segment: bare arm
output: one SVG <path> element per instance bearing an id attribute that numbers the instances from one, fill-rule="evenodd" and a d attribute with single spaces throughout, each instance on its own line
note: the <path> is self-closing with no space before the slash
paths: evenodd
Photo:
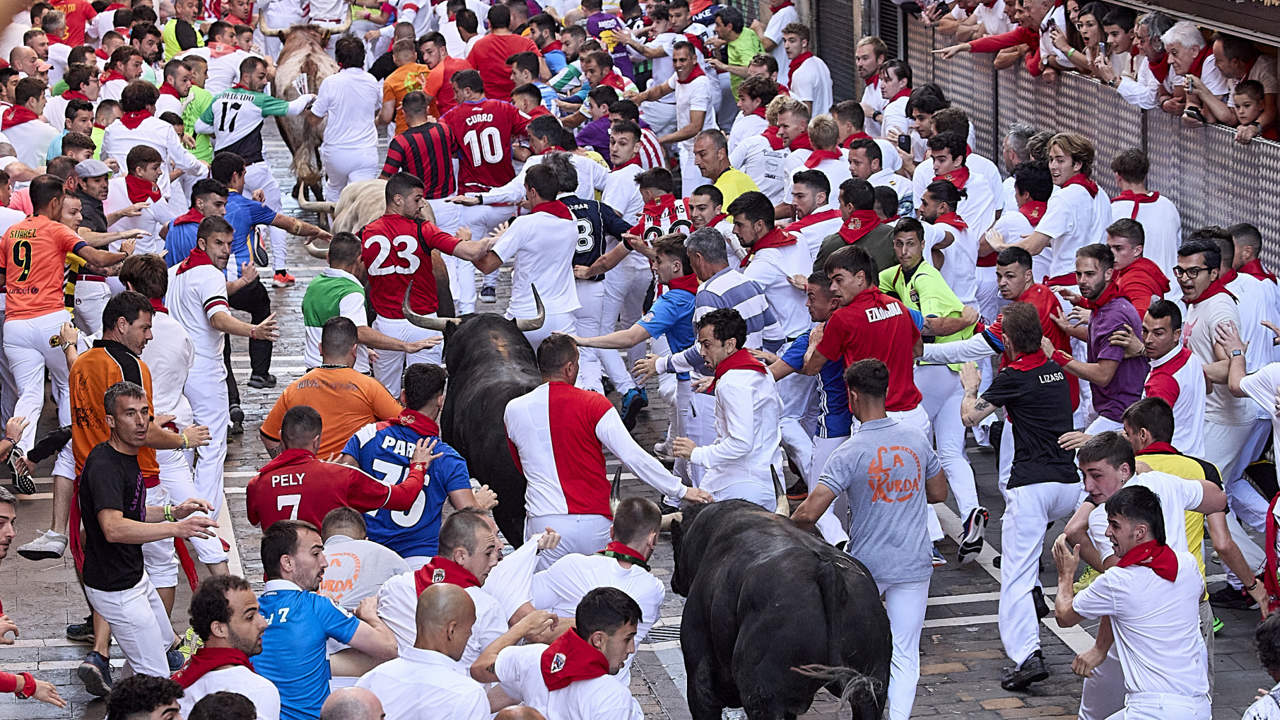
<path id="1" fill-rule="evenodd" d="M 697 111 L 691 110 L 689 123 L 674 132 L 659 138 L 659 142 L 663 144 L 675 143 L 691 138 L 702 130 L 705 115 L 705 111 Z"/>
<path id="2" fill-rule="evenodd" d="M 1256 569 L 1250 566 L 1229 533 L 1224 512 L 1220 510 L 1205 515 L 1209 532 L 1214 539 L 1214 546 L 1225 565 L 1240 578 L 1252 578 L 1252 587 L 1246 587 L 1246 591 L 1256 601 L 1265 616 L 1269 604 L 1266 589 L 1256 577 Z"/>
<path id="3" fill-rule="evenodd" d="M 528 634 L 550 630 L 555 624 L 557 617 L 547 611 L 537 610 L 527 614 L 508 630 L 486 647 L 470 668 L 471 677 L 478 682 L 485 683 L 500 682 L 495 672 L 497 657 L 502 650 L 515 644 Z"/>
<path id="4" fill-rule="evenodd" d="M 793 513 L 791 519 L 800 529 L 808 531 L 814 527 L 817 521 L 835 499 L 835 493 L 828 487 L 820 483 L 816 483 L 806 499 Z"/>
<path id="5" fill-rule="evenodd" d="M 574 338 L 579 346 L 606 349 L 624 349 L 632 347 L 652 337 L 642 325 L 636 324 L 626 329 L 613 332 L 603 336 L 584 338 Z"/>

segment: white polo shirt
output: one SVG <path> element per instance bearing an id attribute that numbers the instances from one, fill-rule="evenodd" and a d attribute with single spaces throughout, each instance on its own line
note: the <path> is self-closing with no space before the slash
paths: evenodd
<path id="1" fill-rule="evenodd" d="M 375 667 L 360 678 L 355 686 L 370 690 L 378 697 L 388 720 L 487 720 L 490 716 L 489 702 L 484 687 L 467 675 L 459 671 L 458 663 L 440 652 L 412 647 L 401 649 L 399 657 Z"/>
<path id="2" fill-rule="evenodd" d="M 719 86 L 708 76 L 704 74 L 688 82 L 680 82 L 678 74 L 673 74 L 667 81 L 666 85 L 675 91 L 677 128 L 682 128 L 690 123 L 691 112 L 703 110 L 704 114 L 701 130 L 716 128 L 716 109 L 719 103 Z M 694 139 L 696 135 L 678 143 L 680 150 L 692 158 Z"/>
<path id="3" fill-rule="evenodd" d="M 638 222 L 645 203 L 634 178 L 645 170 L 639 165 L 631 164 L 609 172 L 599 202 L 612 208 L 622 219 L 631 224 Z M 591 199 L 591 196 L 578 196 L 584 199 Z"/>
<path id="4" fill-rule="evenodd" d="M 416 623 L 415 616 L 418 597 L 415 572 L 407 572 L 395 576 L 388 580 L 378 592 L 378 613 L 394 634 L 401 655 L 413 647 L 416 640 Z M 475 604 L 476 620 L 472 627 L 472 633 L 458 667 L 460 672 L 465 672 L 486 647 L 509 629 L 507 619 L 502 612 L 498 601 L 480 587 L 467 587 L 466 591 Z"/>
<path id="5" fill-rule="evenodd" d="M 781 337 L 765 337 L 766 341 L 795 338 L 809 329 L 812 323 L 807 311 L 805 293 L 790 284 L 789 278 L 796 275 L 807 275 L 811 272 L 813 263 L 808 244 L 799 240 L 793 244 L 780 247 L 762 249 L 751 255 L 748 265 L 741 270 L 744 276 L 760 285 L 771 309 L 781 328 Z"/>
<path id="6" fill-rule="evenodd" d="M 195 350 L 196 363 L 201 367 L 201 372 L 212 372 L 216 374 L 208 378 L 209 383 L 226 379 L 222 356 L 223 333 L 213 328 L 210 321 L 219 312 L 230 312 L 226 294 L 226 277 L 224 272 L 211 265 L 200 265 L 180 273 L 185 264 L 185 260 L 169 269 L 169 280 L 165 304 L 174 320 L 186 328 Z"/>
<path id="7" fill-rule="evenodd" d="M 207 695 L 222 691 L 232 692 L 245 696 L 254 704 L 257 720 L 280 720 L 280 693 L 273 683 L 244 666 L 236 665 L 208 672 L 187 688 L 179 702 L 182 717 L 188 717 L 195 704 Z"/>
<path id="8" fill-rule="evenodd" d="M 541 673 L 541 654 L 548 646 L 544 644 L 531 644 L 506 648 L 499 652 L 495 666 L 495 673 L 506 691 L 549 718 L 557 720 L 598 720 L 606 717 L 612 720 L 643 720 L 644 715 L 638 703 L 631 695 L 629 690 L 608 675 L 574 683 L 555 691 L 548 691 Z"/>
<path id="9" fill-rule="evenodd" d="M 511 299 L 507 312 L 507 318 L 533 318 L 538 314 L 531 287 L 536 287 L 548 315 L 571 313 L 580 308 L 572 268 L 577 241 L 577 225 L 575 220 L 562 218 L 544 210 L 515 218 L 491 250 L 504 262 L 514 262 Z"/>
<path id="10" fill-rule="evenodd" d="M 822 172 L 827 178 L 830 187 L 829 200 L 835 198 L 838 206 L 838 195 L 840 186 L 843 182 L 852 178 L 846 150 L 840 149 L 841 157 L 835 159 L 825 158 L 820 161 L 811 169 L 804 164 L 808 159 L 809 151 L 801 153 L 792 153 L 786 164 L 789 170 L 786 176 L 785 192 L 789 202 L 793 188 L 795 174 L 810 169 Z"/>
<path id="11" fill-rule="evenodd" d="M 727 139 L 728 151 L 732 154 L 739 144 L 748 138 L 762 133 L 767 130 L 769 126 L 766 118 L 756 114 L 745 115 L 739 111 L 732 125 Z"/>
<path id="12" fill-rule="evenodd" d="M 941 249 L 944 261 L 939 273 L 961 302 L 967 305 L 976 303 L 977 284 L 976 265 L 977 260 L 978 238 L 970 228 L 960 229 L 945 223 L 930 224 L 921 222 L 927 227 L 931 225 L 938 231 L 939 237 L 943 233 L 950 233 L 953 238 L 952 243 Z M 936 241 L 926 243 L 931 250 Z M 926 229 L 926 236 L 931 235 L 930 231 Z"/>
<path id="13" fill-rule="evenodd" d="M 826 237 L 838 232 L 843 222 L 838 209 L 830 205 L 818 209 L 806 216 L 786 226 L 785 230 L 797 237 L 799 243 L 809 250 L 811 264 L 816 257 L 821 244 Z"/>
<path id="14" fill-rule="evenodd" d="M 377 132 L 374 119 L 382 107 L 382 90 L 381 83 L 361 68 L 345 68 L 321 81 L 311 112 L 318 117 L 326 119 L 322 145 L 329 149 L 338 148 L 356 150 L 376 148 Z"/>
<path id="15" fill-rule="evenodd" d="M 1171 269 L 1177 264 L 1177 250 L 1182 240 L 1182 230 L 1180 214 L 1175 204 L 1165 196 L 1160 195 L 1152 202 L 1137 203 L 1132 200 L 1113 199 L 1111 203 L 1111 221 L 1127 218 L 1136 220 L 1142 225 L 1144 233 L 1144 243 L 1143 256 L 1152 260 L 1169 279 L 1171 291 L 1165 296 L 1169 299 L 1181 299 L 1181 291 Z"/>
<path id="16" fill-rule="evenodd" d="M 815 54 L 805 60 L 788 79 L 787 84 L 791 97 L 797 100 L 812 103 L 811 116 L 828 113 L 832 104 L 832 81 L 829 69 L 825 62 Z M 783 65 L 780 61 L 780 77 Z M 788 72 L 791 62 L 787 61 Z"/>
<path id="17" fill-rule="evenodd" d="M 1074 273 L 1076 251 L 1087 244 L 1101 242 L 1105 237 L 1105 223 L 1099 231 L 1098 212 L 1101 208 L 1085 188 L 1077 184 L 1058 188 L 1049 199 L 1044 216 L 1035 230 L 1051 238 L 1049 249 L 1053 250 L 1047 274 L 1051 278 Z M 1106 202 L 1105 193 L 1099 188 L 1097 196 Z M 1109 223 L 1110 210 L 1106 209 L 1103 219 Z"/>
<path id="18" fill-rule="evenodd" d="M 995 223 L 997 211 L 1001 211 L 1004 201 L 1002 177 L 997 166 L 990 160 L 975 153 L 968 153 L 964 165 L 971 172 L 964 188 L 966 195 L 955 209 L 978 238 Z M 916 167 L 912 177 L 912 195 L 917 206 L 928 185 L 934 181 L 935 175 L 932 158 L 927 158 Z"/>
<path id="19" fill-rule="evenodd" d="M 226 90 L 239 81 L 239 66 L 247 57 L 261 57 L 256 54 L 241 49 L 237 49 L 232 52 L 222 56 L 210 56 L 206 81 L 204 88 L 214 96 Z"/>

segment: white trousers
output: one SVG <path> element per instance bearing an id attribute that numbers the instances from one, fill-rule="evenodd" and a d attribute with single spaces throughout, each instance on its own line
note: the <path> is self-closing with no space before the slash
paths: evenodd
<path id="1" fill-rule="evenodd" d="M 1123 424 L 1100 415 L 1097 415 L 1090 423 L 1084 431 L 1090 435 L 1097 435 L 1102 433 L 1111 431 L 1120 432 L 1124 431 Z"/>
<path id="2" fill-rule="evenodd" d="M 402 385 L 402 375 L 407 365 L 421 362 L 442 364 L 442 344 L 431 348 L 410 354 L 397 351 L 379 350 L 377 360 L 371 364 L 374 377 L 386 387 L 393 397 L 399 397 Z M 440 333 L 419 327 L 404 319 L 391 319 L 376 315 L 372 327 L 386 335 L 408 342 L 434 337 L 438 337 Z M 434 317 L 434 312 L 428 316 Z"/>
<path id="3" fill-rule="evenodd" d="M 1038 562 L 1042 552 L 1047 523 L 1070 516 L 1078 506 L 1082 483 L 1045 482 L 1007 489 L 1008 502 L 1003 517 L 1001 536 L 1002 561 L 999 606 L 999 630 L 1004 650 L 1015 665 L 1019 665 L 1040 648 L 1037 617 L 1030 593 L 1038 578 Z"/>
<path id="4" fill-rule="evenodd" d="M 87 335 L 100 335 L 102 327 L 102 313 L 107 303 L 113 295 L 108 284 L 102 281 L 95 281 L 80 280 L 76 283 L 74 296 L 75 310 L 74 323 L 79 330 Z"/>
<path id="5" fill-rule="evenodd" d="M 834 545 L 849 540 L 846 528 L 848 520 L 847 498 L 840 493 L 819 519 L 816 524 L 817 529 L 827 542 Z M 848 440 L 849 436 L 815 437 L 812 463 L 806 477 L 807 486 L 810 492 L 815 488 L 828 461 L 835 449 Z"/>
<path id="6" fill-rule="evenodd" d="M 227 451 L 227 439 L 230 422 L 227 387 L 225 380 L 225 367 L 219 354 L 217 361 L 196 358 L 184 388 L 184 393 L 190 403 L 195 424 L 207 426 L 210 434 L 210 443 L 198 449 L 194 470 L 195 496 L 209 502 L 213 506 L 215 518 L 223 502 L 223 467 Z"/>
<path id="7" fill-rule="evenodd" d="M 929 418 L 940 463 L 945 471 L 961 519 L 978 506 L 978 499 L 973 472 L 964 451 L 965 429 L 961 417 L 961 403 L 963 399 L 963 389 L 957 373 L 945 365 L 918 365 L 914 372 L 915 382 L 922 396 L 921 404 Z M 931 542 L 942 539 L 943 533 L 935 511 L 930 513 L 928 519 Z"/>
<path id="8" fill-rule="evenodd" d="M 1002 426 L 1000 445 L 998 459 L 998 485 L 1003 498 L 1008 502 L 1007 490 L 1011 472 L 1012 461 L 1014 453 L 1014 444 L 1012 428 L 1012 423 L 1007 417 Z"/>
<path id="9" fill-rule="evenodd" d="M 606 273 L 600 310 L 600 331 L 605 334 L 612 332 L 620 325 L 630 327 L 638 321 L 643 313 L 644 298 L 653 277 L 652 270 L 633 265 L 627 260 Z M 600 355 L 603 371 L 607 374 L 619 393 L 623 394 L 636 386 L 629 370 L 643 354 L 644 346 L 642 342 L 627 350 L 625 360 L 616 350 L 601 351 Z"/>
<path id="10" fill-rule="evenodd" d="M 330 147 L 321 143 L 320 152 L 326 177 L 325 191 L 327 200 L 337 202 L 343 189 L 349 184 L 377 178 L 382 167 L 382 160 L 376 146 L 364 147 Z"/>
<path id="11" fill-rule="evenodd" d="M 804 481 L 809 485 L 808 473 L 813 464 L 814 442 L 813 434 L 804 427 L 803 420 L 811 405 L 817 386 L 817 376 L 804 375 L 799 373 L 793 373 L 776 382 L 776 388 L 782 404 L 780 431 L 780 439 L 783 450 L 791 459 L 799 470 Z M 775 352 L 781 357 L 789 348 L 791 343 L 786 343 Z"/>
<path id="12" fill-rule="evenodd" d="M 610 540 L 611 521 L 602 515 L 574 514 L 555 514 L 541 516 L 527 517 L 525 525 L 525 541 L 549 527 L 554 530 L 562 537 L 556 548 L 539 552 L 536 571 L 541 571 L 549 567 L 559 558 L 572 553 L 591 555 L 603 550 Z"/>
<path id="13" fill-rule="evenodd" d="M 1181 720 L 1209 720 L 1213 714 L 1209 697 L 1202 695 L 1194 698 L 1162 693 L 1129 693 L 1125 699 L 1125 708 L 1111 716 L 1110 720 L 1166 720 L 1177 717 Z"/>
<path id="14" fill-rule="evenodd" d="M 442 254 L 443 260 L 448 273 L 450 294 L 454 303 L 455 315 L 460 316 L 474 312 L 476 299 L 475 266 L 470 262 L 448 254 Z M 432 212 L 435 224 L 442 230 L 451 234 L 456 234 L 458 229 L 466 224 L 463 215 L 463 206 L 440 199 L 428 199 L 427 203 Z"/>
<path id="15" fill-rule="evenodd" d="M 181 503 L 191 498 L 200 497 L 199 492 L 196 488 L 189 453 L 176 449 L 162 449 L 156 451 L 161 485 L 172 502 Z M 217 564 L 228 560 L 227 552 L 223 550 L 220 538 L 193 538 L 189 541 L 195 549 L 199 560 L 208 565 Z M 212 502 L 212 498 L 202 498 Z"/>
<path id="16" fill-rule="evenodd" d="M 703 176 L 696 164 L 692 151 L 678 148 L 678 153 L 681 176 L 682 197 L 689 197 L 697 187 L 706 184 L 714 184 L 713 181 Z"/>
<path id="17" fill-rule="evenodd" d="M 52 398 L 56 404 L 59 425 L 64 426 L 71 424 L 68 390 L 68 368 L 62 348 L 50 345 L 50 338 L 59 335 L 63 323 L 71 320 L 70 314 L 63 309 L 51 313 L 27 319 L 6 319 L 3 340 L 5 354 L 19 392 L 13 414 L 27 418 L 30 422 L 20 438 L 19 446 L 24 455 L 34 444 L 38 421 L 44 408 L 44 373 L 47 368 L 51 380 Z"/>
<path id="18" fill-rule="evenodd" d="M 254 190 L 262 189 L 264 196 L 263 204 L 280 214 L 282 210 L 282 197 L 279 185 L 272 174 L 270 166 L 264 161 L 260 161 L 246 166 L 243 195 L 249 196 Z M 270 239 L 272 268 L 279 270 L 286 268 L 287 234 L 285 230 L 271 225 L 268 229 Z"/>
<path id="19" fill-rule="evenodd" d="M 144 571 L 142 579 L 134 587 L 121 591 L 102 591 L 85 586 L 84 590 L 91 606 L 109 624 L 112 635 L 134 673 L 165 677 L 170 675 L 166 654 L 174 639 L 171 622 L 155 588 Z"/>
<path id="20" fill-rule="evenodd" d="M 906 720 L 910 717 L 917 689 L 920 671 L 920 638 L 926 613 L 930 580 L 913 582 L 888 584 L 877 583 L 879 591 L 882 594 L 891 629 L 893 647 L 888 692 L 888 720 Z"/>
<path id="21" fill-rule="evenodd" d="M 482 240 L 499 225 L 513 217 L 516 210 L 514 206 L 463 206 L 462 213 L 463 224 L 470 228 L 473 240 Z M 494 270 L 484 276 L 483 286 L 488 287 L 496 287 L 499 274 L 499 270 Z M 472 300 L 474 303 L 474 288 L 471 287 Z M 463 287 L 463 294 L 468 290 Z"/>
<path id="22" fill-rule="evenodd" d="M 714 396 L 704 393 L 691 393 L 689 420 L 686 437 L 693 441 L 696 446 L 704 446 L 712 444 L 716 441 L 717 435 L 715 424 L 715 401 Z M 706 471 L 705 467 L 697 463 L 689 462 L 688 467 L 689 479 L 695 487 L 701 487 L 701 483 Z M 727 499 L 717 496 L 716 500 Z"/>
<path id="23" fill-rule="evenodd" d="M 523 331 L 525 337 L 536 352 L 542 341 L 554 333 L 576 334 L 573 311 L 566 313 L 547 313 L 542 326 L 536 330 Z"/>
<path id="24" fill-rule="evenodd" d="M 1243 476 L 1244 469 L 1260 452 L 1270 427 L 1269 423 L 1259 422 L 1242 425 L 1227 425 L 1209 422 L 1204 423 L 1204 458 L 1216 466 L 1224 483 L 1228 504 L 1227 525 L 1232 537 L 1248 564 L 1257 571 L 1265 565 L 1265 551 L 1248 535 L 1243 526 L 1253 527 L 1257 531 L 1264 530 L 1268 503 Z M 1241 587 L 1240 579 L 1228 568 L 1227 573 L 1228 582 L 1234 587 Z"/>
<path id="25" fill-rule="evenodd" d="M 14 409 L 20 393 L 6 356 L 0 351 L 0 422 L 5 422 L 14 415 Z M 0 348 L 3 348 L 5 316 L 4 309 L 4 299 L 0 297 Z"/>
<path id="26" fill-rule="evenodd" d="M 171 538 L 142 544 L 144 567 L 147 576 L 156 588 L 175 588 L 178 580 L 178 561 L 175 548 L 175 540 Z M 146 489 L 146 505 L 151 506 L 162 506 L 172 501 L 162 484 Z"/>
<path id="27" fill-rule="evenodd" d="M 582 337 L 595 337 L 606 334 L 601 325 L 601 311 L 604 295 L 604 281 L 595 281 L 576 279 L 575 284 L 580 306 L 572 315 L 577 334 Z M 603 371 L 601 356 L 608 353 L 618 356 L 616 351 L 581 346 L 577 387 L 603 393 L 602 375 Z"/>

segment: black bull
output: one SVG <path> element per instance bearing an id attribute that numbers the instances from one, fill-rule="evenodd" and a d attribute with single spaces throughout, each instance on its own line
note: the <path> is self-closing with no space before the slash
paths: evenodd
<path id="1" fill-rule="evenodd" d="M 404 315 L 412 324 L 444 333 L 444 361 L 449 371 L 448 390 L 441 417 L 442 438 L 461 454 L 467 463 L 471 476 L 488 485 L 497 495 L 500 504 L 493 510 L 494 518 L 507 541 L 517 548 L 523 541 L 526 479 L 515 463 L 509 448 L 503 419 L 507 402 L 536 388 L 542 381 L 533 350 L 522 331 L 540 329 L 544 318 L 543 304 L 534 288 L 537 318 L 529 320 L 511 320 L 494 313 L 477 313 L 458 318 L 434 318 L 414 313 L 408 305 L 411 283 L 402 304 Z"/>
<path id="2" fill-rule="evenodd" d="M 793 718 L 809 709 L 815 693 L 825 685 L 835 696 L 849 699 L 856 719 L 880 718 L 886 695 L 892 647 L 888 618 L 871 575 L 859 561 L 795 527 L 791 521 L 742 500 L 728 500 L 700 508 L 686 507 L 683 520 L 671 527 L 676 560 L 671 589 L 687 598 L 681 623 L 681 643 L 687 677 L 687 698 L 693 720 L 718 720 L 724 707 L 743 707 L 751 720 Z"/>

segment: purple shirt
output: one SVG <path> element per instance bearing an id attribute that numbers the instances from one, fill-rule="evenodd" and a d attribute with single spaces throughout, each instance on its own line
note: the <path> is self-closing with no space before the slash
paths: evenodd
<path id="1" fill-rule="evenodd" d="M 579 130 L 575 137 L 579 147 L 589 147 L 595 150 L 605 158 L 609 159 L 609 137 L 610 117 L 606 115 L 590 121 Z"/>
<path id="2" fill-rule="evenodd" d="M 1117 361 L 1118 365 L 1110 383 L 1104 386 L 1091 383 L 1093 407 L 1100 415 L 1116 422 L 1121 422 L 1124 411 L 1141 397 L 1144 383 L 1149 370 L 1148 361 L 1145 357 L 1125 358 L 1123 348 L 1109 345 L 1109 336 L 1125 324 L 1136 332 L 1141 333 L 1141 319 L 1129 299 L 1117 296 L 1105 305 L 1093 311 L 1090 319 L 1088 342 L 1088 361 L 1092 364 L 1104 359 Z"/>
<path id="3" fill-rule="evenodd" d="M 613 32 L 617 29 L 625 27 L 626 23 L 616 14 L 601 12 L 590 16 L 586 22 L 586 30 L 589 36 L 599 39 L 605 50 L 611 54 L 616 69 L 628 78 L 634 80 L 634 68 L 625 43 L 620 42 Z"/>

